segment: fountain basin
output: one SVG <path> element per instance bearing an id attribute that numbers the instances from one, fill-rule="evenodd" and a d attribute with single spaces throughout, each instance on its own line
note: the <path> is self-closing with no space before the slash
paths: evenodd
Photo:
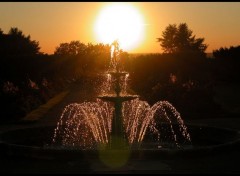
<path id="1" fill-rule="evenodd" d="M 90 158 L 97 159 L 99 154 L 99 150 L 80 150 L 75 147 L 55 146 L 50 146 L 51 142 L 54 131 L 55 126 L 40 126 L 32 128 L 21 128 L 0 133 L 0 147 L 1 155 L 8 156 L 17 156 L 31 158 L 35 158 L 47 160 L 57 160 L 61 159 L 66 160 L 70 160 L 74 159 L 81 160 L 86 160 Z M 130 149 L 130 154 L 129 158 L 148 159 L 161 159 L 165 157 L 197 157 L 216 153 L 221 152 L 228 150 L 238 149 L 240 145 L 240 135 L 239 131 L 235 130 L 205 126 L 187 125 L 192 141 L 192 145 L 182 145 L 181 148 L 156 147 L 160 144 L 157 144 L 146 137 L 147 140 L 143 140 L 143 142 L 140 148 L 134 148 Z"/>

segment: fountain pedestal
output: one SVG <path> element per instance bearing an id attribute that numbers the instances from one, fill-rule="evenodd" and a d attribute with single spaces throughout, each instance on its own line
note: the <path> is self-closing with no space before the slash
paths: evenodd
<path id="1" fill-rule="evenodd" d="M 140 96 L 134 95 L 116 96 L 109 96 L 105 95 L 107 96 L 99 96 L 98 98 L 102 99 L 104 101 L 108 101 L 114 103 L 114 106 L 115 110 L 113 115 L 112 124 L 112 129 L 110 137 L 110 142 L 109 144 L 111 149 L 122 149 L 126 147 L 127 147 L 127 140 L 126 136 L 124 132 L 123 120 L 122 115 L 122 103 L 125 101 L 129 101 L 137 98 Z"/>

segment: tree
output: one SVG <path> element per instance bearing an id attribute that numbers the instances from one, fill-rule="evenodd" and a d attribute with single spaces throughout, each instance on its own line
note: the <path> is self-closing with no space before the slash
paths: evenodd
<path id="1" fill-rule="evenodd" d="M 8 33 L 9 34 L 4 34 L 1 30 L 0 35 L 0 54 L 5 55 L 23 55 L 40 54 L 39 49 L 40 51 L 39 42 L 32 40 L 31 39 L 30 35 L 26 36 L 24 35 L 22 31 L 17 28 L 11 28 Z"/>
<path id="2" fill-rule="evenodd" d="M 165 54 L 166 53 L 171 53 L 190 52 L 195 52 L 204 53 L 207 48 L 207 45 L 202 42 L 204 42 L 204 38 L 195 38 L 195 34 L 193 37 L 192 35 L 193 31 L 189 29 L 187 24 L 185 23 L 181 23 L 177 26 L 176 24 L 169 24 L 166 28 L 162 33 L 162 38 L 157 38 L 157 42 L 160 42 L 160 45 L 163 49 Z"/>
<path id="3" fill-rule="evenodd" d="M 64 55 L 68 55 L 75 56 L 81 54 L 85 54 L 87 46 L 83 43 L 82 43 L 79 41 L 72 41 L 69 43 L 61 43 L 58 47 L 57 46 L 55 51 L 54 53 L 55 55 L 59 55 L 63 56 Z"/>
<path id="4" fill-rule="evenodd" d="M 238 60 L 238 59 L 240 56 L 240 45 L 238 46 L 230 46 L 230 48 L 226 48 L 225 46 L 225 48 L 221 47 L 221 48 L 217 50 L 213 50 L 213 56 L 217 59 L 234 59 Z"/>

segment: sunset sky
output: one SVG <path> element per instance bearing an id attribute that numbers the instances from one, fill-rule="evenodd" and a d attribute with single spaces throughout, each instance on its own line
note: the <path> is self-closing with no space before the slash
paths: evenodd
<path id="1" fill-rule="evenodd" d="M 205 43 L 209 45 L 206 52 L 210 52 L 221 47 L 240 46 L 240 2 L 123 2 L 120 4 L 125 4 L 135 10 L 140 14 L 142 31 L 138 45 L 131 49 L 125 49 L 129 52 L 142 53 L 161 53 L 162 51 L 160 46 L 156 39 L 161 37 L 163 30 L 170 24 L 187 23 L 189 27 L 197 38 L 201 37 L 205 38 Z M 95 27 L 97 20 L 106 7 L 116 3 L 102 2 L 0 2 L 0 29 L 7 34 L 11 27 L 16 27 L 23 31 L 24 35 L 30 35 L 32 40 L 39 41 L 42 52 L 52 54 L 57 46 L 61 43 L 68 42 L 74 40 L 78 40 L 86 44 L 91 43 L 96 44 L 101 42 L 96 33 Z M 123 10 L 122 16 L 129 16 Z M 130 40 L 132 34 L 124 40 Z M 131 25 L 129 27 L 130 31 Z"/>

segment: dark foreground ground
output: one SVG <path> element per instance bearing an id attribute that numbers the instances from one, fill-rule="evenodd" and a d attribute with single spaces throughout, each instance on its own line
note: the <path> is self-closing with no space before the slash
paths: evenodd
<path id="1" fill-rule="evenodd" d="M 236 146 L 235 148 L 227 149 L 217 153 L 210 153 L 192 157 L 190 156 L 186 157 L 182 156 L 176 157 L 167 157 L 151 159 L 138 158 L 138 157 L 129 160 L 122 167 L 114 168 L 107 166 L 97 158 L 93 159 L 82 160 L 73 155 L 71 159 L 61 158 L 57 159 L 41 158 L 34 158 L 18 156 L 14 156 L 4 153 L 3 149 L 1 150 L 0 165 L 0 174 L 7 173 L 7 174 L 14 173 L 56 173 L 60 174 L 77 173 L 95 173 L 99 174 L 102 173 L 115 174 L 119 173 L 140 174 L 168 174 L 199 173 L 201 174 L 210 173 L 240 174 L 239 162 L 240 156 L 240 149 Z M 27 127 L 31 127 L 49 125 L 56 125 L 63 108 L 70 103 L 95 100 L 91 95 L 90 90 L 75 85 L 71 88 L 70 93 L 57 104 L 44 114 L 39 115 L 39 119 L 33 122 L 27 122 L 27 121 L 20 123 L 6 125 L 2 125 L 0 129 L 2 132 L 6 130 Z M 240 118 L 224 116 L 220 118 L 215 117 L 211 119 L 211 117 L 198 120 L 187 120 L 186 123 L 197 124 L 202 124 L 212 126 L 228 128 L 240 130 Z"/>

